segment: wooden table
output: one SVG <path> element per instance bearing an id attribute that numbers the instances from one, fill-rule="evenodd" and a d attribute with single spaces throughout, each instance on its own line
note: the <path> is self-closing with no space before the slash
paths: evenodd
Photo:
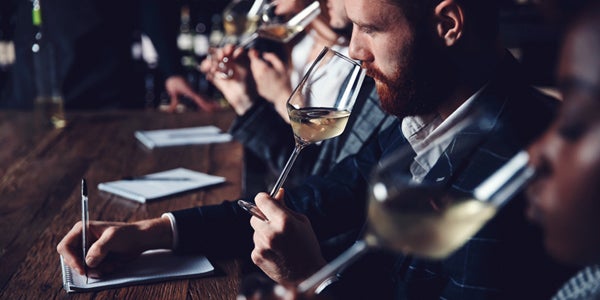
<path id="1" fill-rule="evenodd" d="M 207 125 L 212 124 L 226 130 L 234 116 L 231 110 L 209 114 L 193 112 L 173 115 L 141 111 L 90 113 L 75 113 L 67 115 L 70 124 L 62 130 L 41 130 L 35 126 L 30 113 L 0 111 L 0 299 L 100 298 L 131 299 L 234 299 L 238 288 L 242 263 L 238 260 L 211 260 L 219 272 L 211 277 L 121 288 L 92 293 L 68 294 L 63 290 L 56 245 L 80 217 L 80 183 L 82 176 L 88 180 L 90 199 L 90 219 L 121 221 L 132 221 L 160 216 L 164 212 L 199 205 L 220 203 L 223 199 L 236 199 L 241 192 L 243 149 L 237 142 L 217 144 L 173 147 L 148 150 L 134 138 L 134 131 Z M 126 175 L 138 175 L 170 169 L 183 167 L 202 172 L 226 177 L 228 183 L 146 204 L 142 204 L 97 191 L 97 183 L 117 179 Z"/>

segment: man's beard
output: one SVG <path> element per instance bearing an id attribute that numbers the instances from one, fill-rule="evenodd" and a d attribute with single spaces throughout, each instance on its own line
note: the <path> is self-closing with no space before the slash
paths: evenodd
<path id="1" fill-rule="evenodd" d="M 435 112 L 441 102 L 445 101 L 449 95 L 451 86 L 455 83 L 453 76 L 448 76 L 451 70 L 449 57 L 432 44 L 417 39 L 406 46 L 400 59 L 400 66 L 391 76 L 387 76 L 374 66 L 364 62 L 363 66 L 367 69 L 367 74 L 375 79 L 376 86 L 382 108 L 387 112 L 400 118 L 413 115 L 423 115 Z"/>

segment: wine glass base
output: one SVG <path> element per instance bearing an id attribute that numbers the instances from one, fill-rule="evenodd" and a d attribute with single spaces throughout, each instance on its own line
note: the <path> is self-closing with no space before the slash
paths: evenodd
<path id="1" fill-rule="evenodd" d="M 267 222 L 269 221 L 266 217 L 255 204 L 249 202 L 244 200 L 238 200 L 237 203 L 238 205 L 249 213 L 263 221 Z"/>

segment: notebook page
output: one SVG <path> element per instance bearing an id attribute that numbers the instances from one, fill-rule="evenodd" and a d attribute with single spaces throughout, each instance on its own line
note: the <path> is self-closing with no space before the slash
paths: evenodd
<path id="1" fill-rule="evenodd" d="M 99 184 L 97 189 L 118 195 L 122 197 L 137 201 L 142 203 L 152 199 L 160 198 L 179 193 L 225 182 L 225 178 L 194 171 L 183 168 L 179 168 L 170 170 L 146 175 L 143 179 L 136 179 L 112 181 Z"/>
<path id="2" fill-rule="evenodd" d="M 200 144 L 217 143 L 228 142 L 232 140 L 232 136 L 227 133 L 222 133 L 220 129 L 214 126 L 202 126 L 198 127 L 183 128 L 171 129 L 152 130 L 144 131 L 136 131 L 134 134 L 137 139 L 148 148 L 152 149 L 156 147 L 161 147 L 187 145 Z"/>
<path id="3" fill-rule="evenodd" d="M 100 279 L 96 279 L 90 278 L 87 285 L 85 276 L 73 271 L 61 261 L 63 269 L 63 278 L 68 280 L 65 289 L 69 292 L 100 290 L 138 284 L 156 282 L 186 278 L 205 276 L 211 274 L 215 269 L 205 256 L 198 255 L 192 256 L 191 255 L 185 256 L 174 255 L 170 250 L 151 250 L 143 253 L 140 257 L 118 271 Z"/>

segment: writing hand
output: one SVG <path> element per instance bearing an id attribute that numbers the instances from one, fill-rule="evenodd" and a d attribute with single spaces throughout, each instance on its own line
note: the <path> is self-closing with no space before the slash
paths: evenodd
<path id="1" fill-rule="evenodd" d="M 143 252 L 150 249 L 171 248 L 172 236 L 170 222 L 167 218 L 158 218 L 133 223 L 90 221 L 89 228 L 90 246 L 85 260 L 88 267 L 88 276 L 97 278 L 110 273 L 137 257 Z M 83 275 L 85 271 L 81 258 L 82 254 L 81 246 L 82 236 L 82 222 L 77 222 L 57 246 L 58 253 L 63 256 L 64 262 L 77 272 Z"/>

